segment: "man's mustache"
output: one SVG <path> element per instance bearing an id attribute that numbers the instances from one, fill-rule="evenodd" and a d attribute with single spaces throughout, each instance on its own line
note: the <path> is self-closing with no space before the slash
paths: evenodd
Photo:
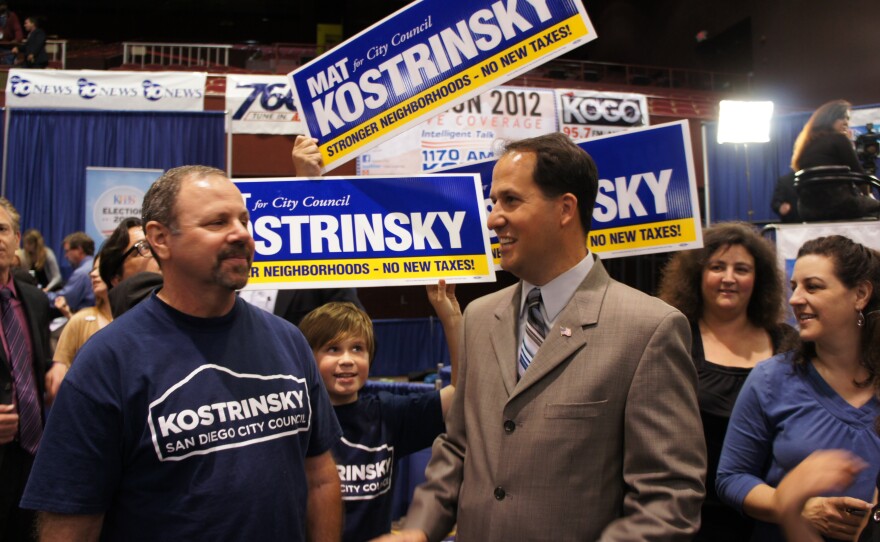
<path id="1" fill-rule="evenodd" d="M 246 246 L 243 245 L 239 246 L 233 246 L 226 249 L 222 250 L 218 256 L 219 259 L 242 258 L 246 259 L 249 262 L 251 262 L 252 255 L 251 251 L 248 250 Z"/>

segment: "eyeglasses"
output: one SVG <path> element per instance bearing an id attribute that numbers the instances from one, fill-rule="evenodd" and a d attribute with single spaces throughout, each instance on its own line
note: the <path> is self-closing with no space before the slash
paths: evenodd
<path id="1" fill-rule="evenodd" d="M 148 258 L 152 258 L 152 254 L 150 246 L 146 240 L 141 240 L 136 243 L 123 254 L 122 261 L 124 262 L 130 255 L 136 251 L 141 257 Z"/>
<path id="2" fill-rule="evenodd" d="M 153 256 L 148 242 L 144 239 L 137 242 L 125 251 L 118 265 L 113 274 L 114 277 L 121 277 L 123 274 L 122 270 L 125 262 L 128 258 L 131 255 L 135 252 L 143 258 L 152 258 Z"/>

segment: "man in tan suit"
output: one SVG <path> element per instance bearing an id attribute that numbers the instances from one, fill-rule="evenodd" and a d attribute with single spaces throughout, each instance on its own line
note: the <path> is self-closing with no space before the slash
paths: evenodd
<path id="1" fill-rule="evenodd" d="M 689 540 L 697 528 L 704 489 L 706 454 L 695 392 L 696 373 L 688 351 L 691 339 L 686 318 L 664 303 L 610 279 L 599 260 L 588 253 L 586 242 L 599 178 L 591 157 L 559 133 L 511 143 L 494 168 L 491 195 L 494 206 L 487 222 L 501 241 L 501 266 L 521 279 L 520 283 L 472 302 L 464 314 L 464 335 L 457 392 L 447 419 L 447 433 L 436 440 L 425 483 L 417 489 L 400 540 L 441 540 L 456 524 L 459 541 L 518 540 L 624 541 Z"/>

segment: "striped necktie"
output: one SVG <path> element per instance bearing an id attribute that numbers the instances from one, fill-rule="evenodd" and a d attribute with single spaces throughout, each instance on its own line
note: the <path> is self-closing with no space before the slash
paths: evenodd
<path id="1" fill-rule="evenodd" d="M 19 443 L 23 449 L 32 454 L 36 453 L 42 433 L 41 409 L 38 398 L 32 363 L 26 343 L 26 336 L 23 331 L 11 303 L 12 292 L 7 288 L 3 288 L 0 292 L 0 311 L 2 315 L 1 323 L 5 337 L 12 370 L 16 401 L 19 418 Z"/>
<path id="2" fill-rule="evenodd" d="M 520 352 L 518 368 L 518 374 L 521 377 L 527 369 L 542 343 L 546 335 L 546 326 L 541 311 L 542 298 L 539 288 L 533 288 L 526 297 L 526 307 L 527 315 Z"/>

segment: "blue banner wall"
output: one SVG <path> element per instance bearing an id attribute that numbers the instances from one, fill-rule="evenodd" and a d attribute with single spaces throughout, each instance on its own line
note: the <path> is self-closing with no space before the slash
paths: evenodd
<path id="1" fill-rule="evenodd" d="M 91 166 L 166 169 L 187 164 L 202 164 L 225 169 L 225 136 L 223 112 L 130 112 L 19 109 L 5 112 L 9 117 L 9 141 L 6 167 L 7 179 L 5 195 L 16 206 L 22 217 L 22 229 L 37 228 L 42 232 L 47 244 L 59 254 L 63 237 L 72 232 L 85 229 L 85 188 L 86 168 Z M 66 265 L 62 257 L 58 264 Z"/>

